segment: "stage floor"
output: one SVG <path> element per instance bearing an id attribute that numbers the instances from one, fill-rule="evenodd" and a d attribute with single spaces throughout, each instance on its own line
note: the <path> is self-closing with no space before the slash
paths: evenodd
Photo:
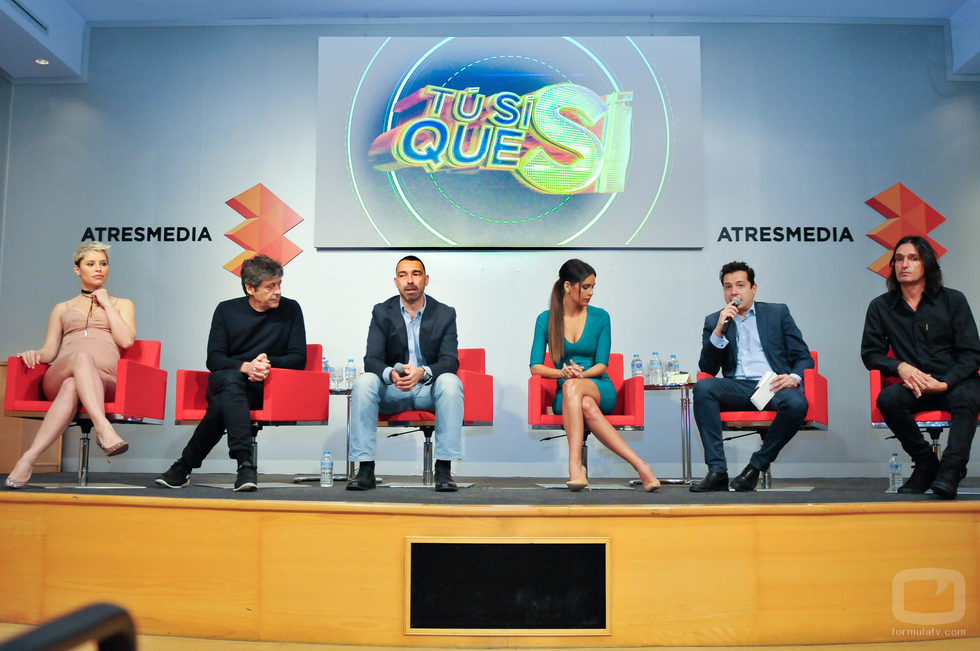
<path id="1" fill-rule="evenodd" d="M 36 476 L 37 483 L 61 480 L 62 487 L 0 492 L 0 522 L 4 523 L 5 543 L 0 551 L 0 575 L 21 589 L 0 594 L 0 621 L 34 624 L 93 601 L 111 601 L 130 610 L 143 633 L 204 638 L 434 648 L 602 648 L 850 643 L 974 637 L 980 632 L 980 608 L 976 592 L 980 538 L 980 481 L 970 477 L 959 500 L 887 494 L 883 478 L 774 478 L 775 489 L 748 493 L 690 493 L 684 485 L 666 485 L 653 494 L 636 488 L 576 492 L 536 488 L 537 478 L 456 477 L 474 485 L 453 494 L 426 489 L 380 487 L 363 493 L 290 482 L 293 476 L 261 475 L 257 493 L 233 493 L 230 474 L 195 474 L 189 487 L 174 490 L 154 486 L 155 474 L 94 473 L 89 488 L 75 488 L 72 473 Z M 568 542 L 605 545 L 607 561 L 605 580 L 606 628 L 521 630 L 508 626 L 476 629 L 411 627 L 411 542 L 446 544 L 480 543 L 498 555 L 505 545 Z M 454 589 L 463 604 L 480 604 L 486 580 Z M 425 590 L 439 591 L 446 577 L 437 571 L 424 573 Z M 626 486 L 626 480 L 596 479 L 599 484 Z M 96 489 L 100 481 L 130 486 Z M 920 625 L 921 615 L 944 626 Z M 416 479 L 385 476 L 386 482 Z"/>
<path id="2" fill-rule="evenodd" d="M 562 485 L 563 478 L 492 477 L 455 477 L 456 481 L 474 484 L 455 493 L 437 493 L 431 488 L 393 488 L 383 484 L 418 482 L 418 477 L 383 476 L 385 482 L 372 491 L 358 492 L 345 490 L 344 482 L 335 482 L 333 487 L 323 488 L 317 483 L 293 483 L 294 475 L 260 475 L 258 492 L 236 493 L 230 489 L 234 474 L 193 473 L 190 486 L 179 489 L 165 489 L 154 484 L 155 473 L 90 473 L 88 488 L 75 486 L 76 473 L 52 473 L 33 476 L 31 485 L 19 492 L 72 493 L 196 499 L 274 500 L 327 502 L 469 505 L 491 504 L 500 505 L 710 505 L 797 504 L 947 502 L 932 495 L 902 495 L 885 493 L 887 478 L 773 478 L 773 489 L 742 493 L 729 492 L 691 493 L 686 485 L 665 485 L 653 493 L 646 493 L 640 486 L 628 487 L 628 479 L 601 478 L 593 480 L 598 489 L 573 493 L 566 489 L 542 489 L 539 484 Z M 967 477 L 961 484 L 958 501 L 980 500 L 980 478 Z"/>

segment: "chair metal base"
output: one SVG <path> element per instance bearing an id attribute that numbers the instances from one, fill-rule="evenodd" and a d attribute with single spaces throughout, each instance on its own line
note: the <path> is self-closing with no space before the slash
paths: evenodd
<path id="1" fill-rule="evenodd" d="M 144 489 L 148 487 L 144 486 L 114 483 L 88 483 L 84 486 L 69 486 L 74 489 L 109 490 L 120 489 Z M 57 488 L 59 486 L 50 486 L 53 488 Z"/>
<path id="2" fill-rule="evenodd" d="M 392 483 L 386 484 L 382 487 L 393 488 L 405 488 L 409 489 L 420 488 L 434 490 L 434 484 L 416 483 Z M 460 489 L 473 487 L 474 483 L 470 482 L 457 482 L 457 487 Z"/>
<path id="3" fill-rule="evenodd" d="M 808 492 L 812 491 L 814 487 L 810 486 L 779 486 L 775 488 L 768 488 L 760 487 L 757 491 L 774 492 Z"/>
<path id="4" fill-rule="evenodd" d="M 144 489 L 148 486 L 105 482 L 87 483 L 84 485 L 69 483 L 44 483 L 28 482 L 27 488 L 39 488 L 52 490 L 65 489 L 70 489 L 75 490 L 79 489 L 90 490 L 135 489 Z"/>
<path id="5" fill-rule="evenodd" d="M 614 484 L 594 484 L 590 483 L 591 490 L 635 490 L 628 485 Z M 568 489 L 568 486 L 564 483 L 557 483 L 553 484 L 547 483 L 537 483 L 536 486 L 545 489 Z M 581 492 L 589 492 L 588 488 Z"/>
<path id="6" fill-rule="evenodd" d="M 422 479 L 421 483 L 415 482 L 400 484 L 389 484 L 388 487 L 399 488 L 411 488 L 415 487 L 430 488 L 434 487 L 433 450 L 433 443 L 432 439 L 434 431 L 434 424 L 427 424 L 432 421 L 426 421 L 425 424 L 418 424 L 410 422 L 405 423 L 405 426 L 414 428 L 402 432 L 398 432 L 388 435 L 387 438 L 391 438 L 414 432 L 422 432 L 424 437 L 423 446 L 423 456 Z M 461 484 L 457 484 L 458 487 L 465 487 Z M 469 484 L 466 487 L 473 485 Z"/>
<path id="7" fill-rule="evenodd" d="M 292 484 L 314 483 L 318 483 L 320 480 L 320 475 L 299 475 L 292 479 Z M 334 474 L 334 481 L 335 485 L 340 484 L 345 484 L 353 479 L 348 479 L 347 475 L 341 474 Z M 380 485 L 384 482 L 384 478 L 376 476 L 376 483 Z"/>
<path id="8" fill-rule="evenodd" d="M 259 489 L 278 488 L 295 488 L 294 483 L 280 482 L 265 482 L 259 481 L 257 483 Z M 234 490 L 234 483 L 227 483 L 207 482 L 195 484 L 198 486 L 221 489 L 224 490 Z"/>

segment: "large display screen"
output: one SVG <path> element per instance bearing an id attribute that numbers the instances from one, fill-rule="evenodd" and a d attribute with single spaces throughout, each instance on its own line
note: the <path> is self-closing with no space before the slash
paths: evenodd
<path id="1" fill-rule="evenodd" d="M 315 244 L 318 248 L 535 248 L 702 247 L 704 238 L 699 39 L 695 37 L 388 38 L 374 37 L 322 37 L 319 42 L 317 170 Z"/>

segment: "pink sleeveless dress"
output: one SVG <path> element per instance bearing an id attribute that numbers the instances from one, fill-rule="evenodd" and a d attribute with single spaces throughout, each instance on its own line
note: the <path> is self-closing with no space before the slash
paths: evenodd
<path id="1" fill-rule="evenodd" d="M 60 389 L 61 384 L 66 376 L 60 371 L 74 353 L 85 352 L 91 355 L 105 385 L 107 400 L 114 392 L 117 367 L 120 356 L 120 351 L 113 338 L 105 311 L 100 308 L 94 308 L 86 326 L 87 313 L 69 306 L 62 315 L 62 339 L 60 348 L 57 356 L 46 373 L 43 384 L 44 392 L 52 400 Z"/>

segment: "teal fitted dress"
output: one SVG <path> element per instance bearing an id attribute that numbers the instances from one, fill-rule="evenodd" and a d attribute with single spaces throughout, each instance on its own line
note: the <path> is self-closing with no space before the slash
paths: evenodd
<path id="1" fill-rule="evenodd" d="M 564 348 L 564 355 L 559 366 L 573 362 L 586 369 L 590 368 L 596 364 L 608 365 L 610 352 L 610 321 L 608 313 L 600 308 L 587 306 L 586 323 L 582 334 L 577 342 L 572 343 L 565 339 Z M 537 316 L 529 365 L 544 364 L 547 348 L 549 312 L 548 309 Z M 600 395 L 599 409 L 605 414 L 611 413 L 615 406 L 617 399 L 615 388 L 605 371 L 599 378 L 588 378 L 597 385 Z M 554 414 L 562 414 L 562 386 L 565 380 L 558 378 L 558 386 L 553 406 Z"/>

